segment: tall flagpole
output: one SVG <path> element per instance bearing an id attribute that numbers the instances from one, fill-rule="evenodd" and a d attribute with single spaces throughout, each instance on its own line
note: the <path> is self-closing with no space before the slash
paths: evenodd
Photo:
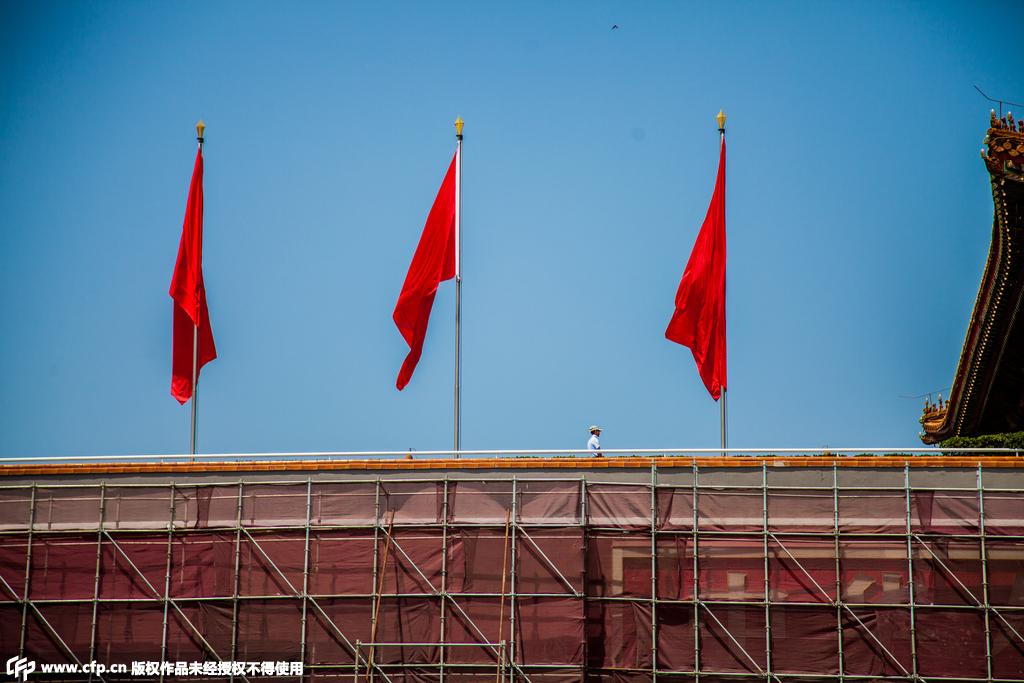
<path id="1" fill-rule="evenodd" d="M 725 450 L 727 447 L 727 389 L 724 385 L 722 389 L 720 403 L 720 423 L 722 456 L 726 455 Z M 716 118 L 720 135 L 720 144 L 724 145 L 725 141 L 725 125 L 727 117 L 721 109 Z"/>
<path id="2" fill-rule="evenodd" d="M 197 431 L 197 390 L 198 368 L 198 325 L 194 323 L 193 328 L 192 376 L 191 420 L 190 441 L 190 453 L 193 457 L 192 462 L 196 453 Z M 196 124 L 197 137 L 200 155 L 203 149 L 205 124 L 201 120 Z"/>
<path id="3" fill-rule="evenodd" d="M 454 392 L 454 445 L 455 457 L 459 457 L 458 452 L 461 447 L 461 286 L 462 282 L 461 273 L 461 260 L 462 168 L 462 146 L 464 121 L 458 116 L 454 123 L 457 137 L 456 164 L 456 186 L 455 237 L 456 241 L 455 250 L 455 276 L 456 298 L 455 325 L 455 369 Z"/>

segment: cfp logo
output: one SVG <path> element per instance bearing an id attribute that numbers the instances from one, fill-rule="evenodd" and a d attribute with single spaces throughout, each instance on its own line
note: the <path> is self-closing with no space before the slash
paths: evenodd
<path id="1" fill-rule="evenodd" d="M 21 681 L 26 681 L 28 677 L 36 668 L 36 661 L 31 661 L 26 658 L 14 656 L 7 660 L 6 665 L 6 670 L 7 674 L 13 676 L 16 680 L 20 677 Z"/>

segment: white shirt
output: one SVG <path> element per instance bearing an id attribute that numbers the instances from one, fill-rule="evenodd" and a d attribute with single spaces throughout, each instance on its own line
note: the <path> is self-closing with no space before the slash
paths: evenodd
<path id="1" fill-rule="evenodd" d="M 592 434 L 587 443 L 588 450 L 593 451 L 599 451 L 601 447 L 599 439 L 597 434 Z"/>

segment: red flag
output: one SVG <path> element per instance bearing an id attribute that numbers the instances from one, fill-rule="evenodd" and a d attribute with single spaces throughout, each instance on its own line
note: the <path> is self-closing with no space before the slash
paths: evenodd
<path id="1" fill-rule="evenodd" d="M 203 161 L 201 147 L 197 154 L 190 187 L 179 250 L 169 292 L 174 301 L 173 314 L 173 340 L 171 393 L 182 405 L 193 396 L 192 376 L 193 370 L 193 331 L 198 328 L 196 379 L 201 368 L 217 356 L 209 319 L 202 269 L 203 193 Z"/>
<path id="2" fill-rule="evenodd" d="M 440 282 L 456 276 L 456 236 L 455 231 L 456 209 L 456 157 L 453 157 L 429 214 L 393 314 L 394 321 L 410 349 L 398 375 L 396 386 L 401 391 L 408 384 L 420 358 L 434 298 Z"/>
<path id="3" fill-rule="evenodd" d="M 675 299 L 675 311 L 666 330 L 666 338 L 690 348 L 704 384 L 715 401 L 721 397 L 721 390 L 727 387 L 725 290 L 726 254 L 725 195 L 726 147 L 723 134 L 721 142 L 720 160 L 714 192 L 708 211 L 683 274 Z"/>

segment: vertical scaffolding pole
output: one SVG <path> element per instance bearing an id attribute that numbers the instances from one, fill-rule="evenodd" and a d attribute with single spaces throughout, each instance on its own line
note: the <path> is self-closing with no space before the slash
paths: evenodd
<path id="1" fill-rule="evenodd" d="M 384 531 L 384 558 L 378 571 L 375 563 L 374 573 L 379 578 L 374 585 L 373 604 L 373 610 L 370 617 L 370 656 L 367 660 L 367 675 L 372 682 L 374 679 L 376 666 L 375 661 L 377 653 L 377 626 L 384 595 L 384 581 L 387 577 L 387 562 L 391 549 L 391 542 L 394 537 L 394 510 L 390 510 L 391 514 L 386 531 L 382 527 L 383 520 L 377 521 L 377 527 Z M 380 478 L 377 478 L 377 488 L 380 489 Z"/>
<path id="2" fill-rule="evenodd" d="M 701 666 L 700 661 L 700 624 L 699 571 L 698 555 L 699 543 L 698 524 L 699 520 L 698 509 L 698 483 L 699 471 L 695 458 L 692 464 L 693 479 L 692 487 L 692 584 L 694 644 L 694 683 L 699 683 Z"/>
<path id="3" fill-rule="evenodd" d="M 29 607 L 30 583 L 32 564 L 32 557 L 37 499 L 37 485 L 33 483 L 31 489 L 29 522 L 27 538 L 25 569 L 25 576 L 23 586 L 21 625 L 20 626 L 19 655 L 25 657 L 27 626 L 27 616 Z"/>
<path id="4" fill-rule="evenodd" d="M 175 487 L 173 483 L 169 487 L 170 492 L 169 501 L 169 515 L 165 572 L 164 593 L 163 600 L 164 604 L 163 619 L 161 634 L 161 663 L 169 660 L 167 653 L 168 629 L 168 612 L 170 605 L 170 581 L 173 556 L 173 536 L 175 505 Z M 158 680 L 162 683 L 165 677 L 162 665 Z"/>
<path id="5" fill-rule="evenodd" d="M 912 538 L 911 492 L 909 478 L 909 464 L 904 464 L 904 487 L 906 503 L 906 543 L 908 558 L 908 581 L 910 609 L 909 614 L 909 623 L 912 672 L 912 678 L 918 678 L 918 661 L 916 647 L 916 612 L 914 582 L 914 572 Z"/>
<path id="6" fill-rule="evenodd" d="M 511 533 L 510 548 L 511 559 L 510 576 L 510 597 L 509 670 L 510 682 L 514 680 L 518 654 L 516 638 L 517 578 L 516 568 L 517 564 L 516 546 L 518 519 L 518 510 L 517 506 L 518 496 L 517 477 L 513 475 L 512 484 Z"/>
<path id="7" fill-rule="evenodd" d="M 835 577 L 835 600 L 837 627 L 837 643 L 839 683 L 844 683 L 843 625 L 842 620 L 841 568 L 840 559 L 838 487 L 838 466 L 833 463 L 832 470 L 833 517 L 834 521 L 833 535 L 834 543 Z"/>
<path id="8" fill-rule="evenodd" d="M 977 490 L 979 509 L 979 532 L 980 554 L 982 577 L 986 655 L 986 675 L 987 681 L 991 682 L 993 677 L 992 656 L 992 642 L 990 624 L 990 605 L 987 554 L 987 545 L 985 525 L 983 474 L 982 464 L 977 466 Z"/>
<path id="9" fill-rule="evenodd" d="M 447 580 L 448 534 L 449 500 L 449 479 L 446 473 L 443 484 L 442 520 L 441 565 L 440 622 L 439 675 L 440 683 L 445 683 L 445 672 L 446 652 L 445 647 L 447 632 L 446 626 L 447 594 L 448 585 Z"/>
<path id="10" fill-rule="evenodd" d="M 768 538 L 769 528 L 768 524 L 767 465 L 762 462 L 762 502 L 763 524 L 762 543 L 764 579 L 764 605 L 765 633 L 766 675 L 770 678 L 772 674 L 771 643 L 770 593 L 768 551 Z"/>
<path id="11" fill-rule="evenodd" d="M 310 538 L 312 496 L 311 495 L 311 478 L 307 478 L 306 485 L 306 497 L 305 534 L 303 560 L 303 573 L 301 617 L 300 652 L 299 661 L 305 663 L 307 638 L 308 596 L 310 557 L 311 553 Z"/>
<path id="12" fill-rule="evenodd" d="M 588 561 L 589 553 L 589 536 L 587 532 L 587 490 L 585 477 L 580 477 L 580 523 L 582 538 L 582 595 L 584 622 L 584 629 L 586 629 L 587 613 L 587 594 L 589 583 Z M 585 673 L 589 665 L 589 639 L 584 631 L 583 646 L 583 670 Z"/>
<path id="13" fill-rule="evenodd" d="M 232 606 L 231 641 L 231 661 L 238 661 L 238 621 L 240 586 L 241 531 L 242 527 L 243 492 L 244 482 L 239 479 L 236 507 L 235 534 L 235 549 Z M 231 681 L 236 677 L 231 673 Z M 198 491 L 196 497 L 198 507 Z"/>
<path id="14" fill-rule="evenodd" d="M 653 458 L 651 463 L 650 498 L 650 512 L 651 516 L 650 539 L 651 603 L 651 657 L 652 681 L 657 681 L 658 669 L 657 655 L 658 651 L 657 608 L 657 525 L 657 468 Z"/>
<path id="15" fill-rule="evenodd" d="M 380 526 L 382 519 L 380 505 L 380 495 L 381 481 L 379 477 L 375 481 L 374 526 L 373 571 L 372 576 L 373 580 L 371 602 L 371 633 L 375 634 L 376 628 L 377 587 L 382 571 L 379 567 L 379 548 Z M 372 680 L 373 672 L 372 659 L 374 636 L 370 635 L 371 653 L 367 668 L 366 680 Z M 358 671 L 358 650 L 357 648 L 356 661 Z"/>
<path id="16" fill-rule="evenodd" d="M 377 632 L 379 621 L 380 608 L 383 600 L 383 585 L 385 580 L 390 550 L 393 540 L 394 511 L 392 509 L 386 534 L 384 553 L 379 576 L 379 582 L 373 587 L 374 593 L 374 604 L 371 619 L 371 636 L 369 645 L 370 649 L 367 665 L 367 671 L 370 681 L 374 680 L 376 668 L 380 668 L 375 664 L 375 659 L 377 644 Z"/>
<path id="17" fill-rule="evenodd" d="M 509 538 L 511 523 L 511 510 L 507 510 L 504 531 L 499 608 L 499 616 L 498 623 L 499 627 L 498 640 L 501 643 L 506 643 L 503 637 L 504 629 L 504 610 L 506 595 L 506 578 L 508 571 Z M 500 656 L 499 674 L 503 670 L 505 658 L 508 654 L 503 646 Z M 501 680 L 497 676 L 495 680 Z"/>
<path id="18" fill-rule="evenodd" d="M 92 604 L 92 612 L 90 630 L 89 661 L 96 661 L 96 646 L 99 590 L 102 561 L 102 547 L 105 513 L 105 481 L 100 486 L 99 517 L 94 582 L 94 588 Z M 92 681 L 94 672 L 90 671 L 88 680 Z"/>

